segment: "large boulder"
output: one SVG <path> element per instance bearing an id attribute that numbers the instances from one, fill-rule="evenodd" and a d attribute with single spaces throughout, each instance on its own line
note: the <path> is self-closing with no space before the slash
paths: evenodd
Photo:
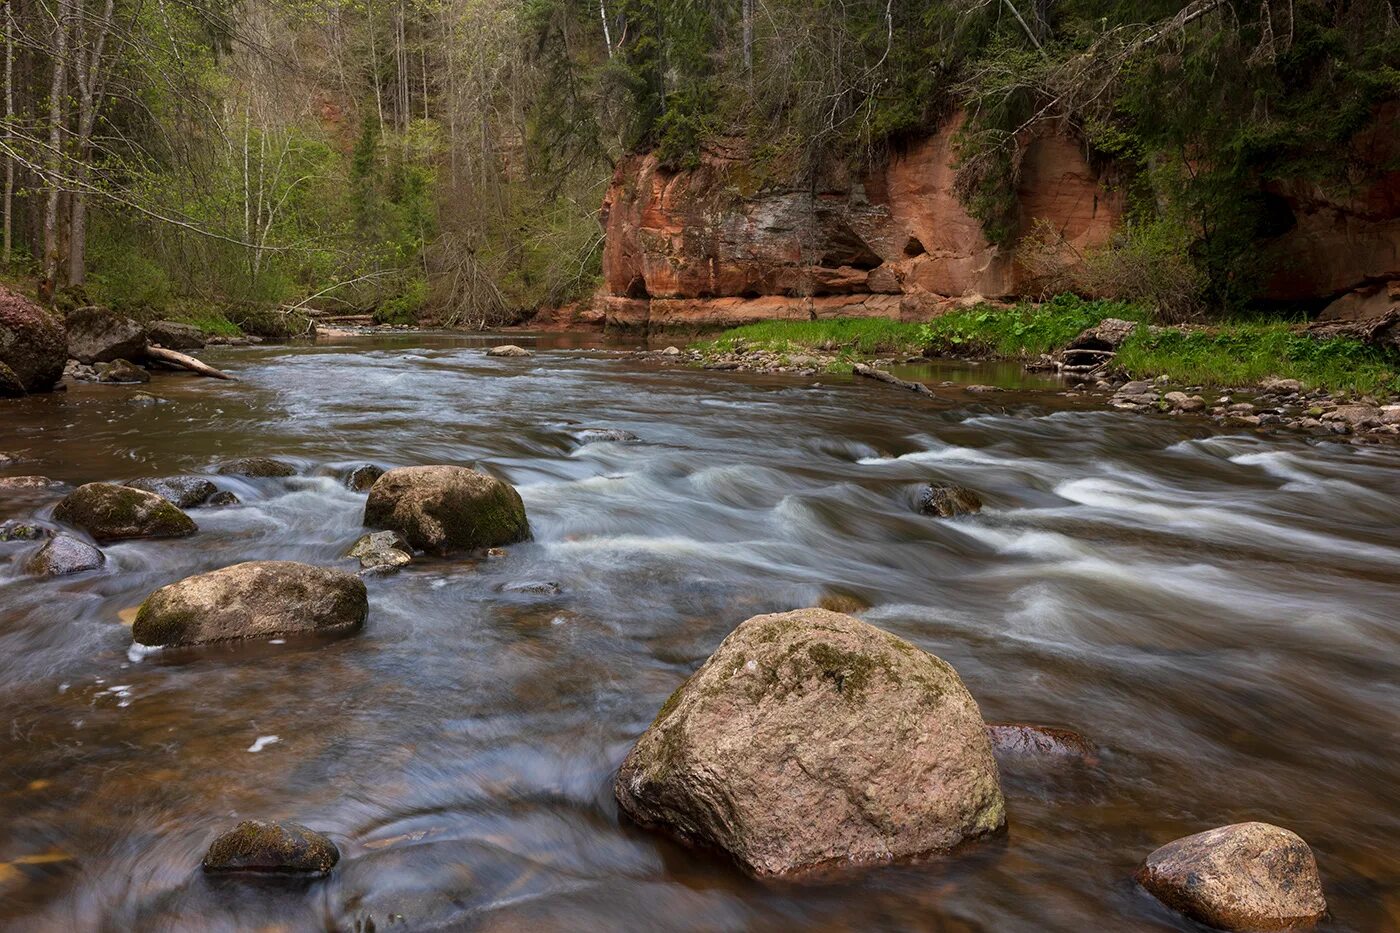
<path id="1" fill-rule="evenodd" d="M 141 604 L 132 628 L 135 641 L 147 646 L 183 646 L 252 638 L 269 638 L 293 634 L 353 631 L 363 625 L 368 612 L 366 585 L 356 576 L 337 570 L 288 561 L 258 561 L 239 564 L 181 580 L 155 591 Z"/>
<path id="2" fill-rule="evenodd" d="M 297 475 L 297 468 L 291 464 L 272 458 L 255 456 L 236 459 L 220 465 L 216 471 L 221 475 L 234 475 L 255 478 L 291 477 Z"/>
<path id="3" fill-rule="evenodd" d="M 322 874 L 330 871 L 339 861 L 339 849 L 325 836 L 298 823 L 251 820 L 240 823 L 236 828 L 217 837 L 211 845 L 202 863 L 204 871 L 211 873 L 228 872 Z"/>
<path id="4" fill-rule="evenodd" d="M 190 508 L 205 503 L 218 492 L 217 487 L 210 481 L 197 476 L 186 475 L 155 478 L 142 478 L 130 481 L 126 485 L 132 488 L 140 489 L 160 496 L 180 508 Z"/>
<path id="5" fill-rule="evenodd" d="M 26 393 L 49 391 L 62 377 L 67 357 L 66 336 L 60 320 L 33 302 L 0 285 L 0 395 L 14 396 Z"/>
<path id="6" fill-rule="evenodd" d="M 193 325 L 161 320 L 148 325 L 147 330 L 148 340 L 165 348 L 178 351 L 203 348 L 208 343 L 203 331 Z"/>
<path id="7" fill-rule="evenodd" d="M 486 474 L 457 466 L 425 466 L 394 469 L 381 476 L 371 488 L 364 513 L 365 526 L 398 531 L 413 548 L 442 555 L 469 550 L 506 545 L 528 539 L 529 529 L 523 502 L 513 486 Z"/>
<path id="8" fill-rule="evenodd" d="M 1170 842 L 1150 854 L 1135 876 L 1138 882 L 1163 903 L 1201 923 L 1226 931 L 1275 931 L 1311 926 L 1323 917 L 1327 908 L 1315 859 L 1307 843 L 1289 830 L 1263 822 L 1248 822 L 1221 827 Z"/>
<path id="9" fill-rule="evenodd" d="M 140 489 L 104 483 L 91 483 L 80 487 L 59 502 L 53 514 L 56 520 L 81 528 L 101 542 L 134 538 L 163 538 L 188 536 L 197 532 L 197 525 L 190 517 L 161 496 Z"/>
<path id="10" fill-rule="evenodd" d="M 105 563 L 105 555 L 96 547 L 71 535 L 60 533 L 51 538 L 37 553 L 26 562 L 25 569 L 28 573 L 45 576 L 56 576 L 98 569 Z"/>
<path id="11" fill-rule="evenodd" d="M 951 666 L 901 639 L 854 618 L 816 608 L 750 618 L 731 633 L 703 666 L 673 694 L 625 759 L 614 784 L 621 808 L 643 825 L 665 827 L 687 838 L 719 846 L 750 870 L 761 875 L 785 873 L 829 863 L 880 860 L 949 850 L 963 841 L 994 832 L 1004 824 L 1004 802 L 987 729 L 977 705 Z"/>
<path id="12" fill-rule="evenodd" d="M 106 307 L 91 305 L 75 309 L 67 315 L 67 355 L 82 363 L 89 364 L 141 357 L 145 352 L 147 341 L 145 328 L 133 319 L 115 313 Z"/>

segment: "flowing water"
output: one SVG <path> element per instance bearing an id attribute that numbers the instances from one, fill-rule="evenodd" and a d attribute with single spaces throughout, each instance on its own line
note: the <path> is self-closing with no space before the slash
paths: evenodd
<path id="1" fill-rule="evenodd" d="M 18 570 L 30 544 L 0 546 L 0 926 L 21 930 L 314 929 L 649 929 L 1190 930 L 1131 883 L 1134 866 L 1161 842 L 1216 825 L 1257 818 L 1294 828 L 1316 849 L 1332 911 L 1324 930 L 1400 930 L 1400 451 L 1222 434 L 1204 422 L 1118 413 L 1021 383 L 1019 373 L 987 367 L 926 375 L 1011 385 L 1015 391 L 974 395 L 949 387 L 932 399 L 838 377 L 767 377 L 666 368 L 622 354 L 554 345 L 530 359 L 491 359 L 469 338 L 353 338 L 312 347 L 210 351 L 239 383 L 160 375 L 151 388 L 170 404 L 133 405 L 130 389 L 90 386 L 0 407 L 0 448 L 31 458 L 2 472 L 41 473 L 72 483 L 207 471 L 222 458 L 258 454 L 294 460 L 302 477 L 255 480 L 216 477 L 244 506 L 195 510 L 197 537 L 110 545 L 104 572 L 40 581 Z M 854 870 L 802 881 L 752 881 L 714 853 L 695 851 L 621 821 L 609 787 L 617 765 L 671 691 L 747 616 L 812 605 L 834 595 L 867 607 L 861 616 L 951 661 L 988 718 L 1075 727 L 1099 746 L 1098 767 L 1066 774 L 1004 768 L 1009 832 L 956 858 Z M 339 483 L 336 470 L 362 462 L 475 464 L 519 486 L 535 538 L 487 561 L 420 561 L 397 577 L 371 578 L 369 624 L 356 636 L 168 654 L 134 652 L 125 622 L 148 591 L 178 578 L 251 558 L 334 563 L 359 533 L 364 498 Z M 294 819 L 329 833 L 344 855 L 330 878 L 297 884 L 207 879 L 198 864 L 213 835 L 244 818 Z M 962 482 L 983 494 L 982 514 L 945 522 L 913 513 L 912 487 L 931 478 Z M 0 491 L 0 517 L 46 515 L 58 493 Z M 623 428 L 638 442 L 590 441 L 585 428 Z M 556 582 L 558 593 L 509 590 L 525 582 Z"/>

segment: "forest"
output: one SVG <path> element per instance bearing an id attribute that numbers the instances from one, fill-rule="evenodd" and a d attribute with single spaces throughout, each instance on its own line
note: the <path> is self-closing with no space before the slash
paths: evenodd
<path id="1" fill-rule="evenodd" d="M 424 321 L 482 328 L 587 297 L 597 287 L 603 242 L 597 214 L 615 164 L 626 153 L 649 150 L 674 169 L 694 165 L 707 147 L 744 142 L 761 184 L 799 186 L 830 156 L 868 162 L 941 124 L 956 107 L 968 115 L 958 135 L 958 195 L 994 243 L 1018 235 L 1007 219 L 1018 170 L 1018 139 L 1042 124 L 1072 134 L 1127 198 L 1130 226 L 1118 252 L 1090 288 L 1194 315 L 1250 307 L 1262 272 L 1256 246 L 1280 224 L 1271 182 L 1302 177 L 1331 190 L 1355 189 L 1384 166 L 1357 166 L 1346 143 L 1382 118 L 1400 94 L 1400 23 L 1392 0 L 1151 0 L 952 0 L 943 4 L 861 0 L 415 0 L 302 3 L 279 0 L 10 0 L 5 5 L 4 272 L 67 307 L 96 301 L 128 314 L 286 331 L 306 308 L 373 315 L 381 323 Z"/>

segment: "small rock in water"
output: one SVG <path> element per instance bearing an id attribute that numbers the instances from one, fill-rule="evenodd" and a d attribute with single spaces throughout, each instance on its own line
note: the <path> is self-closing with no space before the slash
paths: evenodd
<path id="1" fill-rule="evenodd" d="M 561 591 L 560 584 L 550 581 L 518 581 L 505 584 L 502 588 L 502 592 L 536 595 L 558 595 Z"/>
<path id="2" fill-rule="evenodd" d="M 1190 396 L 1183 392 L 1176 391 L 1167 393 L 1162 399 L 1173 409 L 1184 412 L 1197 412 L 1205 410 L 1206 404 L 1204 398 L 1198 395 Z"/>
<path id="3" fill-rule="evenodd" d="M 719 846 L 757 875 L 781 874 L 837 862 L 879 861 L 943 851 L 998 830 L 1004 824 L 1005 808 L 987 729 L 976 703 L 950 665 L 899 638 L 852 617 L 815 609 L 753 617 L 737 627 L 698 671 L 673 694 L 622 763 L 613 788 L 623 811 L 643 825 L 672 828 L 685 836 Z"/>
<path id="4" fill-rule="evenodd" d="M 240 504 L 238 497 L 232 491 L 218 491 L 211 496 L 202 504 L 206 507 L 225 507 Z"/>
<path id="5" fill-rule="evenodd" d="M 680 355 L 682 351 L 678 347 L 671 345 L 673 346 L 668 346 L 661 351 L 662 354 L 668 356 L 673 356 Z"/>
<path id="6" fill-rule="evenodd" d="M 219 466 L 216 472 L 222 475 L 234 475 L 254 478 L 289 477 L 297 475 L 298 471 L 295 466 L 277 459 L 264 457 L 249 457 L 233 460 Z"/>
<path id="7" fill-rule="evenodd" d="M 98 363 L 94 365 L 97 372 L 97 381 L 102 383 L 131 384 L 145 383 L 150 381 L 150 375 L 144 369 L 125 359 L 119 359 L 109 363 Z"/>
<path id="8" fill-rule="evenodd" d="M 507 344 L 493 347 L 487 351 L 487 356 L 494 357 L 525 357 L 532 356 L 533 352 L 519 346 Z"/>
<path id="9" fill-rule="evenodd" d="M 14 519 L 0 523 L 0 542 L 17 541 L 33 541 L 42 539 L 49 534 L 49 530 L 43 526 L 37 524 Z"/>
<path id="10" fill-rule="evenodd" d="M 321 875 L 330 871 L 339 861 L 340 854 L 334 843 L 323 835 L 297 823 L 253 820 L 240 823 L 235 829 L 220 836 L 212 843 L 202 863 L 204 872 L 289 873 Z"/>
<path id="11" fill-rule="evenodd" d="M 218 490 L 212 482 L 197 476 L 171 476 L 158 478 L 142 478 L 130 481 L 125 484 L 129 487 L 143 490 L 158 495 L 180 508 L 189 508 L 207 502 Z"/>
<path id="12" fill-rule="evenodd" d="M 32 575 L 57 576 L 99 569 L 105 562 L 105 556 L 98 548 L 71 535 L 60 533 L 51 538 L 26 564 L 24 569 Z"/>
<path id="13" fill-rule="evenodd" d="M 619 429 L 591 428 L 586 428 L 575 432 L 575 436 L 581 443 L 586 444 L 598 442 L 634 442 L 640 440 L 639 436 L 631 432 Z"/>
<path id="14" fill-rule="evenodd" d="M 1003 391 L 999 388 L 994 386 L 982 384 L 972 384 L 964 387 L 964 391 L 973 394 L 980 394 L 993 393 Z"/>
<path id="15" fill-rule="evenodd" d="M 443 465 L 401 468 L 388 471 L 372 486 L 364 511 L 365 527 L 398 531 L 413 548 L 444 556 L 452 553 L 515 543 L 529 539 L 530 532 L 523 502 L 514 487 L 490 475 L 461 467 Z"/>
<path id="16" fill-rule="evenodd" d="M 1226 931 L 1271 931 L 1297 929 L 1315 924 L 1326 912 L 1326 904 L 1314 855 L 1305 841 L 1287 829 L 1261 822 L 1246 822 L 1222 827 L 1172 841 L 1150 854 L 1135 876 L 1137 881 L 1164 904 L 1201 923 Z"/>
<path id="17" fill-rule="evenodd" d="M 159 495 L 132 487 L 101 483 L 91 483 L 80 487 L 60 501 L 54 510 L 53 516 L 58 521 L 81 528 L 100 542 L 136 538 L 161 538 L 190 536 L 197 531 L 197 525 L 188 515 Z"/>
<path id="18" fill-rule="evenodd" d="M 0 478 L 0 488 L 9 489 L 41 489 L 62 487 L 64 483 L 47 477 L 35 475 L 26 475 Z"/>
<path id="19" fill-rule="evenodd" d="M 354 575 L 337 570 L 288 561 L 254 561 L 194 576 L 158 589 L 143 602 L 132 627 L 134 641 L 145 646 L 185 646 L 252 638 L 266 638 L 299 633 L 323 633 L 353 631 L 362 626 L 369 610 L 364 582 Z"/>
<path id="20" fill-rule="evenodd" d="M 144 406 L 152 406 L 164 404 L 168 404 L 168 400 L 143 391 L 139 391 L 131 394 L 126 401 L 132 404 Z"/>
<path id="21" fill-rule="evenodd" d="M 946 518 L 975 513 L 981 510 L 983 503 L 977 494 L 960 485 L 943 483 L 931 483 L 921 487 L 917 494 L 918 508 L 922 513 Z"/>
<path id="22" fill-rule="evenodd" d="M 412 561 L 412 546 L 396 531 L 378 531 L 361 536 L 346 553 L 346 557 L 358 560 L 363 570 L 381 574 L 394 572 Z"/>
<path id="23" fill-rule="evenodd" d="M 353 468 L 347 473 L 344 480 L 347 487 L 352 490 L 360 492 L 368 491 L 373 485 L 386 471 L 378 466 L 371 464 L 365 464 Z"/>
<path id="24" fill-rule="evenodd" d="M 1052 764 L 1068 763 L 1095 766 L 1098 760 L 1094 747 L 1084 736 L 1071 730 L 1053 727 L 1022 724 L 990 724 L 988 728 L 994 752 L 999 762 L 1010 760 Z"/>

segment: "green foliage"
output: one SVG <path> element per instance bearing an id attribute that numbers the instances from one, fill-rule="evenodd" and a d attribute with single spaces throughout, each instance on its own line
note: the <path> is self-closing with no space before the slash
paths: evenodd
<path id="1" fill-rule="evenodd" d="M 428 283 L 425 277 L 419 276 L 409 280 L 402 293 L 383 302 L 373 313 L 374 321 L 379 324 L 405 325 L 415 323 L 427 305 L 428 295 Z"/>
<path id="2" fill-rule="evenodd" d="M 1005 309 L 982 305 L 941 316 L 921 326 L 923 341 L 932 352 L 955 356 L 993 356 L 1013 359 L 1038 356 L 1068 344 L 1079 333 L 1109 317 L 1137 321 L 1147 321 L 1149 312 L 1138 306 L 1112 300 L 1087 300 L 1066 293 L 1042 304 L 1024 303 Z"/>
<path id="3" fill-rule="evenodd" d="M 820 350 L 839 353 L 844 356 L 869 356 L 886 353 L 917 353 L 927 344 L 927 332 L 924 325 L 894 321 L 881 318 L 861 318 L 812 321 L 774 321 L 753 323 L 724 331 L 712 340 L 694 344 L 696 348 L 710 354 L 728 353 L 740 348 L 761 349 L 784 353 L 806 350 Z"/>

